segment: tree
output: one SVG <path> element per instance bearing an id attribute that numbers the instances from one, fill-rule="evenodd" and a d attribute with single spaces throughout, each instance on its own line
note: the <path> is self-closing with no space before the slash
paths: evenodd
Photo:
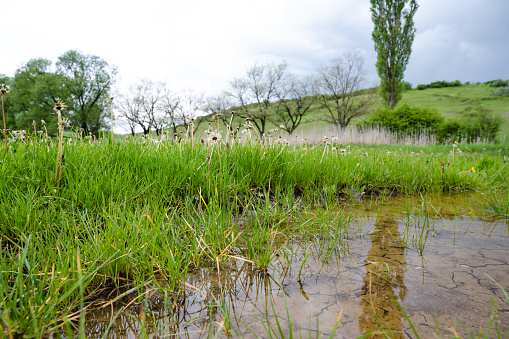
<path id="1" fill-rule="evenodd" d="M 149 117 L 145 111 L 145 96 L 148 92 L 147 85 L 147 81 L 143 80 L 134 85 L 130 85 L 127 92 L 117 94 L 118 100 L 116 100 L 116 108 L 119 113 L 119 116 L 125 120 L 130 132 L 134 137 L 136 126 L 140 126 L 145 136 L 150 132 L 151 122 Z"/>
<path id="2" fill-rule="evenodd" d="M 16 70 L 15 75 L 11 80 L 11 92 L 9 96 L 10 104 L 9 114 L 7 121 L 11 128 L 23 129 L 27 130 L 31 128 L 34 120 L 38 125 L 43 119 L 47 124 L 48 133 L 56 133 L 58 127 L 56 116 L 52 115 L 54 105 L 61 97 L 65 102 L 65 79 L 52 71 L 52 62 L 46 59 L 38 58 L 29 61 Z"/>
<path id="3" fill-rule="evenodd" d="M 162 93 L 161 100 L 161 109 L 164 113 L 164 120 L 172 129 L 174 136 L 177 132 L 177 127 L 179 123 L 178 120 L 177 114 L 181 99 L 176 93 L 167 87 L 165 87 Z"/>
<path id="4" fill-rule="evenodd" d="M 386 105 L 393 109 L 401 98 L 403 90 L 403 77 L 411 52 L 411 48 L 415 35 L 415 31 L 413 17 L 417 10 L 418 5 L 416 0 L 370 0 L 371 6 L 372 20 L 375 26 L 372 35 L 376 51 L 378 54 L 376 65 L 381 82 L 379 90 L 381 98 Z"/>
<path id="5" fill-rule="evenodd" d="M 179 103 L 175 110 L 175 119 L 173 122 L 174 126 L 176 125 L 180 125 L 187 131 L 190 126 L 192 121 L 193 128 L 191 132 L 194 134 L 203 120 L 198 112 L 203 111 L 204 106 L 204 94 L 195 92 L 191 89 L 186 89 L 179 94 Z M 176 126 L 174 130 L 176 131 Z"/>
<path id="6" fill-rule="evenodd" d="M 367 84 L 367 80 L 364 69 L 364 59 L 360 56 L 359 51 L 351 51 L 344 54 L 344 56 L 331 61 L 329 65 L 319 68 L 318 73 L 318 81 L 317 86 L 320 94 L 319 99 L 325 110 L 324 120 L 333 124 L 337 127 L 344 128 L 349 125 L 352 119 L 368 113 L 375 100 L 375 92 L 371 89 L 364 89 Z"/>
<path id="7" fill-rule="evenodd" d="M 68 109 L 72 113 L 70 122 L 84 129 L 86 133 L 91 132 L 97 135 L 101 127 L 105 127 L 104 119 L 108 111 L 109 106 L 107 100 L 111 87 L 114 83 L 117 72 L 115 67 L 109 66 L 107 62 L 97 56 L 91 55 L 85 55 L 78 51 L 74 50 L 70 50 L 59 57 L 56 64 L 57 68 L 57 73 L 65 78 L 65 85 Z"/>
<path id="8" fill-rule="evenodd" d="M 285 131 L 291 136 L 301 123 L 303 118 L 309 111 L 312 106 L 316 103 L 317 99 L 314 83 L 314 79 L 309 77 L 305 78 L 299 78 L 293 75 L 289 74 L 282 80 L 281 85 L 276 90 L 276 95 L 278 99 L 275 116 L 273 120 L 276 125 L 282 126 Z"/>
<path id="9" fill-rule="evenodd" d="M 229 95 L 235 100 L 235 105 L 239 108 L 237 112 L 240 117 L 249 119 L 259 132 L 260 136 L 264 136 L 266 124 L 269 119 L 269 109 L 272 105 L 271 100 L 276 99 L 276 89 L 285 73 L 288 65 L 285 63 L 277 65 L 269 64 L 260 66 L 256 65 L 248 70 L 245 77 L 234 79 L 230 84 L 230 88 Z"/>
<path id="10" fill-rule="evenodd" d="M 226 127 L 228 132 L 231 133 L 236 134 L 240 128 L 243 122 L 241 119 L 235 119 L 235 116 L 232 117 L 234 104 L 227 92 L 223 91 L 212 96 L 207 97 L 205 106 L 203 110 L 211 116 L 217 115 L 219 120 Z"/>

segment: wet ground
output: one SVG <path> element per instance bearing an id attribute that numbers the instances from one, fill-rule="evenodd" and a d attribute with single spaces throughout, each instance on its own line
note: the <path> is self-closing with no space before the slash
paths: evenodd
<path id="1" fill-rule="evenodd" d="M 330 335 L 337 319 L 342 314 L 334 338 L 353 338 L 370 333 L 382 338 L 381 330 L 396 338 L 416 338 L 405 316 L 409 317 L 420 337 L 425 338 L 458 334 L 463 337 L 466 331 L 478 335 L 481 328 L 483 336 L 491 329 L 491 337 L 496 337 L 497 327 L 504 336 L 509 327 L 509 306 L 503 291 L 495 282 L 509 292 L 509 242 L 507 221 L 492 219 L 482 213 L 483 197 L 480 193 L 373 199 L 346 206 L 344 212 L 352 216 L 349 229 L 331 240 L 318 235 L 305 238 L 295 237 L 275 259 L 267 273 L 257 271 L 255 266 L 245 260 L 233 260 L 222 267 L 219 276 L 216 267 L 197 269 L 188 274 L 187 283 L 200 290 L 189 288 L 185 298 L 176 302 L 160 293 L 146 293 L 147 298 L 134 300 L 125 299 L 114 307 L 97 310 L 87 313 L 86 336 L 92 338 L 101 337 L 111 324 L 107 338 L 136 338 L 146 336 L 160 338 L 167 337 L 204 338 L 211 334 L 226 338 L 225 325 L 234 336 L 267 338 L 271 327 L 279 334 L 278 321 L 285 338 L 290 336 L 289 321 L 296 336 L 320 333 L 326 337 Z M 132 304 L 120 313 L 121 306 Z"/>

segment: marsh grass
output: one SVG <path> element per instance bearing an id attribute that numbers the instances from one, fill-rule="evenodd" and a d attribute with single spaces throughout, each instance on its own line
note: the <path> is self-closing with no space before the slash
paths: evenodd
<path id="1" fill-rule="evenodd" d="M 134 140 L 109 144 L 76 138 L 65 145 L 65 177 L 58 174 L 62 146 L 59 140 L 32 137 L 12 144 L 9 153 L 1 157 L 0 208 L 0 297 L 0 325 L 6 337 L 38 337 L 83 329 L 83 320 L 88 309 L 110 305 L 130 293 L 143 296 L 147 288 L 163 291 L 175 300 L 184 296 L 188 273 L 198 267 L 210 267 L 218 271 L 233 258 L 254 264 L 263 276 L 275 257 L 282 255 L 293 261 L 292 254 L 281 252 L 284 245 L 293 240 L 297 231 L 303 239 L 312 239 L 324 258 L 341 254 L 342 238 L 348 234 L 349 218 L 331 213 L 332 209 L 346 201 L 355 202 L 361 197 L 377 197 L 384 192 L 415 193 L 481 189 L 485 187 L 507 191 L 505 152 L 482 160 L 472 151 L 451 159 L 449 146 L 430 150 L 408 147 L 404 149 L 363 147 L 352 145 L 342 154 L 332 151 L 333 145 L 322 144 L 311 151 L 285 145 L 253 142 L 203 145 L 182 142 Z M 444 177 L 441 166 L 442 160 L 446 164 Z M 475 165 L 477 172 L 468 171 Z"/>

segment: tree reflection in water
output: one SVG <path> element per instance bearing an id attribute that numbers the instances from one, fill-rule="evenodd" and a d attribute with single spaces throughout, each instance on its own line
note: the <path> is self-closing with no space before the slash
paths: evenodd
<path id="1" fill-rule="evenodd" d="M 379 321 L 385 331 L 401 331 L 403 315 L 401 311 L 391 298 L 390 294 L 399 301 L 404 301 L 407 291 L 404 281 L 406 268 L 405 249 L 402 245 L 397 223 L 394 219 L 385 217 L 377 222 L 371 238 L 371 248 L 365 261 L 366 274 L 363 279 L 362 293 L 360 304 L 362 311 L 359 321 L 359 328 L 362 334 L 372 333 L 380 330 Z M 403 338 L 402 333 L 394 333 L 394 338 Z M 386 337 L 381 333 L 378 337 Z"/>

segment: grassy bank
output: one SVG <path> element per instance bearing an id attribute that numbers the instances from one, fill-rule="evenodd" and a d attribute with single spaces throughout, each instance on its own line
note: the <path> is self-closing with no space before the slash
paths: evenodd
<path id="1" fill-rule="evenodd" d="M 467 190 L 508 191 L 508 148 L 486 145 L 459 145 L 461 152 L 451 146 L 344 146 L 329 144 L 290 146 L 253 143 L 222 145 L 193 145 L 186 143 L 132 141 L 114 144 L 77 142 L 65 145 L 59 178 L 55 184 L 57 145 L 51 139 L 11 143 L 8 154 L 1 154 L 0 243 L 2 254 L 0 258 L 0 323 L 6 337 L 38 337 L 72 330 L 83 325 L 79 321 L 87 309 L 108 305 L 126 293 L 144 294 L 156 289 L 176 301 L 189 286 L 184 285 L 187 272 L 197 266 L 221 267 L 231 256 L 252 262 L 263 272 L 285 241 L 284 233 L 297 226 L 301 232 L 309 232 L 298 224 L 300 211 L 308 207 L 337 205 L 343 201 L 390 192 L 410 193 Z M 347 221 L 341 221 L 336 227 L 347 227 Z M 308 223 L 309 231 L 313 233 L 313 223 Z"/>

